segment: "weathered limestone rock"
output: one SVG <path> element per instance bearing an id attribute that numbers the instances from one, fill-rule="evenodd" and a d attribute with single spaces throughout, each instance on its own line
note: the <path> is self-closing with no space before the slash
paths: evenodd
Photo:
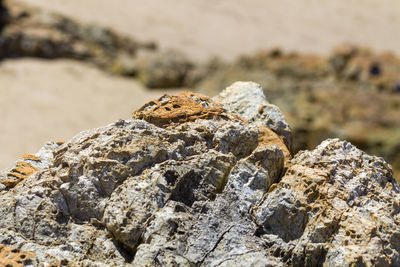
<path id="1" fill-rule="evenodd" d="M 0 244 L 35 254 L 32 265 L 107 266 L 310 266 L 399 265 L 400 224 L 399 219 L 400 201 L 399 186 L 393 179 L 391 169 L 382 159 L 367 155 L 347 142 L 336 140 L 327 140 L 313 151 L 301 152 L 292 159 L 285 141 L 290 140 L 290 129 L 277 108 L 258 108 L 267 103 L 256 84 L 252 83 L 240 83 L 231 87 L 214 100 L 198 94 L 186 93 L 175 96 L 166 95 L 145 105 L 133 114 L 133 119 L 121 120 L 101 128 L 82 132 L 69 141 L 46 151 L 50 154 L 23 155 L 23 159 L 33 163 L 38 170 L 20 181 L 17 186 L 0 191 Z M 229 95 L 225 93 L 239 87 L 245 92 Z"/>
<path id="2" fill-rule="evenodd" d="M 396 266 L 400 264 L 400 236 L 399 232 L 400 220 L 400 187 L 393 178 L 390 166 L 381 158 L 370 156 L 359 150 L 348 142 L 333 139 L 325 141 L 314 150 L 301 152 L 291 161 L 291 165 L 282 179 L 278 184 L 270 188 L 268 193 L 252 212 L 256 223 L 261 227 L 260 233 L 272 253 L 278 253 L 292 265 L 299 266 L 305 265 L 309 266 L 325 264 L 327 266 Z"/>
<path id="3" fill-rule="evenodd" d="M 224 90 L 217 96 L 214 99 L 222 104 L 230 111 L 248 120 L 251 125 L 262 126 L 266 126 L 273 130 L 281 136 L 282 136 L 287 147 L 291 149 L 292 138 L 291 135 L 291 130 L 282 113 L 278 107 L 269 103 L 264 96 L 263 90 L 259 84 L 252 82 L 236 82 Z"/>
<path id="4" fill-rule="evenodd" d="M 53 151 L 63 142 L 49 142 L 38 151 L 36 155 L 26 153 L 21 155 L 20 159 L 7 169 L 0 171 L 0 192 L 5 189 L 11 188 L 17 185 L 21 181 L 25 179 L 34 173 L 49 166 L 53 159 Z"/>
<path id="5" fill-rule="evenodd" d="M 366 48 L 349 45 L 337 47 L 328 57 L 322 56 L 290 52 L 277 49 L 267 50 L 239 57 L 235 62 L 229 64 L 215 60 L 210 61 L 206 66 L 207 71 L 203 71 L 200 81 L 190 87 L 197 92 L 209 95 L 218 94 L 221 90 L 236 80 L 256 80 L 264 89 L 269 101 L 278 106 L 289 123 L 293 134 L 292 148 L 294 153 L 307 149 L 313 149 L 328 138 L 338 138 L 349 141 L 356 146 L 371 155 L 379 155 L 392 165 L 395 177 L 400 183 L 400 57 L 390 53 L 373 51 Z"/>

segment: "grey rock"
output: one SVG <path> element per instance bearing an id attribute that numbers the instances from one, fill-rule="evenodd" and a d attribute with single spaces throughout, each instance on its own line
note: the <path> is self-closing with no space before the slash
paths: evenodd
<path id="1" fill-rule="evenodd" d="M 0 195 L 0 244 L 35 253 L 34 266 L 65 264 L 72 266 L 308 266 L 400 265 L 400 234 L 400 188 L 393 178 L 390 166 L 380 158 L 367 155 L 349 143 L 335 139 L 325 141 L 314 150 L 301 152 L 289 161 L 280 140 L 274 132 L 264 130 L 268 122 L 253 113 L 256 103 L 267 103 L 252 84 L 240 84 L 241 88 L 248 88 L 248 100 L 244 91 L 240 97 L 241 102 L 250 105 L 248 110 L 233 96 L 218 96 L 227 108 L 230 104 L 227 98 L 231 97 L 234 113 L 213 106 L 211 117 L 207 108 L 210 100 L 202 96 L 200 112 L 175 123 L 168 112 L 154 114 L 150 121 L 166 121 L 159 125 L 140 119 L 121 120 L 101 128 L 81 132 L 65 144 L 46 148 L 37 154 L 42 165 L 36 165 L 38 170 L 21 181 L 14 187 L 3 190 Z M 192 103 L 184 94 L 174 98 L 177 103 Z M 248 123 L 236 115 L 243 113 Z M 259 135 L 275 135 L 268 140 Z M 180 109 L 174 113 L 181 117 Z"/>
<path id="2" fill-rule="evenodd" d="M 287 147 L 291 150 L 292 141 L 291 128 L 278 107 L 268 102 L 265 96 L 262 88 L 259 84 L 252 82 L 236 82 L 224 90 L 217 96 L 213 98 L 214 100 L 221 103 L 230 111 L 248 120 L 251 125 L 262 126 L 266 126 L 273 130 L 281 136 L 284 137 L 284 141 Z"/>
<path id="3" fill-rule="evenodd" d="M 400 201 L 399 186 L 393 178 L 391 167 L 381 158 L 367 155 L 346 141 L 332 139 L 325 141 L 314 150 L 301 152 L 291 161 L 291 165 L 282 179 L 265 197 L 261 203 L 253 209 L 254 220 L 262 229 L 262 233 L 266 235 L 268 246 L 275 249 L 279 247 L 291 265 L 300 266 L 304 265 L 311 266 L 323 264 L 327 266 L 396 266 L 400 264 L 399 249 L 399 223 Z"/>

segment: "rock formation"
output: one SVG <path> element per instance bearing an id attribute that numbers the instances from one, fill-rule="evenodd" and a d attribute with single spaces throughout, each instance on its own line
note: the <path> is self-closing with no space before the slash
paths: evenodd
<path id="1" fill-rule="evenodd" d="M 13 0 L 2 0 L 0 4 L 0 59 L 35 57 L 50 59 L 65 58 L 87 62 L 109 73 L 137 78 L 146 88 L 169 88 L 181 87 L 192 88 L 197 92 L 208 95 L 214 95 L 237 79 L 258 81 L 268 92 L 269 99 L 279 106 L 293 129 L 294 137 L 292 144 L 293 151 L 313 149 L 326 138 L 339 138 L 347 140 L 368 153 L 384 157 L 393 167 L 396 178 L 400 181 L 400 78 L 400 59 L 396 55 L 389 53 L 375 53 L 365 48 L 347 45 L 336 48 L 328 57 L 283 52 L 279 48 L 241 57 L 232 63 L 225 63 L 215 59 L 205 64 L 194 63 L 178 51 L 157 51 L 156 44 L 140 42 L 122 35 L 110 29 L 94 25 L 87 25 L 68 17 L 29 6 Z"/>
<path id="2" fill-rule="evenodd" d="M 288 53 L 276 49 L 242 57 L 232 64 L 219 63 L 214 61 L 210 63 L 208 67 L 211 71 L 205 72 L 199 82 L 194 87 L 197 92 L 209 95 L 219 94 L 220 90 L 238 79 L 245 80 L 254 80 L 261 84 L 271 101 L 279 106 L 294 131 L 293 151 L 313 149 L 326 138 L 340 138 L 349 141 L 368 153 L 380 156 L 392 164 L 396 179 L 400 180 L 400 58 L 390 53 L 375 53 L 365 48 L 350 46 L 337 47 L 328 57 L 311 55 Z"/>
<path id="3" fill-rule="evenodd" d="M 50 143 L 35 155 L 27 155 L 0 175 L 0 182 L 4 185 L 0 190 L 0 263 L 9 255 L 23 266 L 175 266 L 400 266 L 400 187 L 393 178 L 391 167 L 381 158 L 367 155 L 348 142 L 332 138 L 323 142 L 315 149 L 291 156 L 291 130 L 280 110 L 265 99 L 261 87 L 256 83 L 237 82 L 213 99 L 189 91 L 176 96 L 165 95 L 134 112 L 131 119 L 117 121 L 104 127 L 82 132 L 64 144 Z M 33 173 L 16 178 L 12 187 L 6 184 L 18 166 L 18 162 L 24 162 L 35 168 Z"/>

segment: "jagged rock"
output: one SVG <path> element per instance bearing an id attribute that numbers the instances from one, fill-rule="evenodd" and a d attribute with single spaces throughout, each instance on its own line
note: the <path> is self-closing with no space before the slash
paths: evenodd
<path id="1" fill-rule="evenodd" d="M 396 266 L 400 264 L 400 216 L 400 187 L 393 178 L 390 166 L 381 158 L 370 156 L 359 150 L 348 142 L 333 139 L 325 141 L 314 150 L 301 152 L 291 161 L 291 165 L 282 179 L 278 184 L 270 188 L 263 200 L 252 211 L 255 221 L 261 228 L 261 238 L 265 239 L 272 253 L 279 252 L 291 265 L 300 266 L 315 266 L 323 264 L 327 266 Z"/>
<path id="2" fill-rule="evenodd" d="M 263 107 L 266 101 L 258 85 L 251 83 L 238 83 L 213 100 L 205 96 L 186 92 L 176 96 L 165 95 L 134 112 L 132 119 L 118 121 L 104 127 L 83 132 L 55 149 L 52 156 L 24 155 L 24 159 L 35 162 L 46 157 L 49 164 L 19 182 L 18 186 L 0 192 L 0 244 L 34 253 L 37 261 L 44 265 L 97 266 L 314 266 L 324 264 L 328 266 L 378 265 L 399 265 L 400 228 L 399 217 L 400 201 L 399 186 L 393 178 L 391 169 L 382 159 L 367 155 L 347 142 L 336 140 L 327 140 L 313 151 L 301 152 L 292 159 L 284 141 L 290 140 L 290 129 L 277 108 L 269 109 Z M 242 92 L 230 95 L 225 94 L 233 88 L 241 88 Z M 289 136 L 285 139 L 281 137 L 283 132 Z"/>
<path id="3" fill-rule="evenodd" d="M 221 90 L 237 80 L 252 80 L 260 83 L 268 97 L 268 101 L 278 106 L 285 116 L 291 127 L 293 135 L 292 149 L 294 153 L 307 149 L 313 149 L 324 140 L 328 138 L 338 138 L 350 141 L 354 145 L 370 154 L 381 156 L 393 166 L 395 176 L 400 182 L 400 93 L 400 58 L 390 53 L 373 52 L 367 49 L 348 45 L 339 47 L 327 57 L 312 55 L 290 53 L 275 49 L 244 56 L 229 64 L 213 61 L 207 66 L 209 70 L 196 85 L 192 86 L 197 92 L 209 95 L 218 94 Z"/>
<path id="4" fill-rule="evenodd" d="M 286 121 L 282 113 L 278 107 L 269 103 L 265 98 L 263 90 L 259 84 L 252 82 L 236 82 L 221 92 L 215 99 L 218 102 L 222 103 L 230 111 L 239 115 L 243 118 L 247 119 L 251 125 L 262 126 L 266 126 L 282 136 L 285 143 L 288 148 L 291 149 L 292 138 L 290 126 Z"/>

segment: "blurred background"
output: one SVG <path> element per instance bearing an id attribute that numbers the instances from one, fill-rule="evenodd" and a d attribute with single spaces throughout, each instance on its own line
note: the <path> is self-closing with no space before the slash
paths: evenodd
<path id="1" fill-rule="evenodd" d="M 281 108 L 294 131 L 294 151 L 313 148 L 328 137 L 337 137 L 348 140 L 369 153 L 383 157 L 392 164 L 397 178 L 400 167 L 400 2 L 396 0 L 233 0 L 229 1 L 207 0 L 198 1 L 192 0 L 0 0 L 0 117 L 2 124 L 0 130 L 0 168 L 5 168 L 23 153 L 34 153 L 48 141 L 67 140 L 80 131 L 104 125 L 121 118 L 129 118 L 131 112 L 150 100 L 158 97 L 163 93 L 175 93 L 188 89 L 213 96 L 236 80 L 251 80 L 262 84 L 269 101 Z"/>

